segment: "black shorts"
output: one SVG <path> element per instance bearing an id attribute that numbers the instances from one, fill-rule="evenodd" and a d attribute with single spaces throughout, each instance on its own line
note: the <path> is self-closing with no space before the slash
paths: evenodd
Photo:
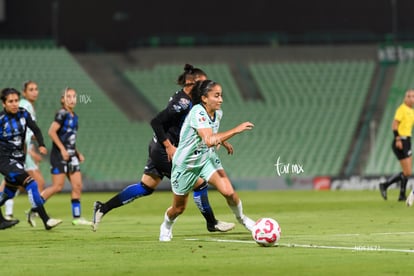
<path id="1" fill-rule="evenodd" d="M 392 145 L 392 149 L 394 153 L 398 160 L 401 160 L 410 157 L 412 154 L 411 145 L 411 141 L 410 137 L 405 138 L 407 139 L 401 139 L 403 147 L 402 149 L 397 149 L 395 144 L 395 140 L 393 140 Z"/>
<path id="2" fill-rule="evenodd" d="M 64 161 L 60 153 L 61 152 L 56 152 L 52 151 L 50 157 L 51 170 L 51 174 L 66 174 L 75 172 L 80 171 L 80 164 L 79 159 L 76 155 L 70 157 L 69 161 Z"/>
<path id="3" fill-rule="evenodd" d="M 23 186 L 23 182 L 29 177 L 28 173 L 25 171 L 24 166 L 24 158 L 20 159 L 11 159 L 2 156 L 0 159 L 0 173 L 4 175 L 7 185 L 10 185 L 15 187 L 19 186 Z"/>
<path id="4" fill-rule="evenodd" d="M 147 162 L 144 170 L 144 174 L 155 175 L 161 178 L 166 177 L 170 179 L 171 175 L 172 166 L 172 162 L 168 161 L 168 156 L 166 152 L 165 147 L 156 142 L 152 138 L 148 147 L 149 154 Z"/>

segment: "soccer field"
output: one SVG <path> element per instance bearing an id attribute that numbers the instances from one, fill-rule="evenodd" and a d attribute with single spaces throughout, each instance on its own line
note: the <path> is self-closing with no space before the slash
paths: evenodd
<path id="1" fill-rule="evenodd" d="M 187 210 L 178 220 L 174 227 L 174 237 L 172 242 L 162 243 L 158 241 L 159 229 L 165 209 L 171 204 L 172 196 L 171 192 L 156 192 L 151 196 L 139 199 L 110 213 L 104 217 L 97 232 L 92 232 L 89 226 L 71 226 L 70 194 L 59 194 L 51 198 L 45 206 L 53 217 L 64 219 L 63 225 L 46 232 L 38 219 L 38 227 L 32 229 L 25 220 L 24 212 L 29 206 L 26 194 L 18 196 L 15 203 L 15 216 L 22 220 L 13 228 L 1 231 L 1 275 L 196 275 L 410 275 L 414 269 L 414 210 L 397 201 L 397 191 L 391 189 L 388 201 L 383 201 L 377 191 L 239 191 L 246 214 L 252 218 L 271 217 L 278 221 L 282 229 L 282 236 L 277 247 L 263 248 L 254 243 L 250 234 L 239 224 L 229 233 L 207 233 L 204 220 L 190 198 Z M 237 222 L 220 194 L 211 190 L 209 199 L 218 219 Z M 91 218 L 93 201 L 98 200 L 105 201 L 115 193 L 85 193 L 82 199 L 83 214 L 87 219 Z"/>

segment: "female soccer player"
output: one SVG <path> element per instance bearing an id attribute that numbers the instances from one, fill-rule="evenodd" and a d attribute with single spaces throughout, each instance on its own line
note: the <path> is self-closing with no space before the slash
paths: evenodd
<path id="1" fill-rule="evenodd" d="M 55 194 L 59 192 L 63 189 L 66 176 L 72 185 L 71 198 L 71 206 L 73 218 L 72 225 L 91 225 L 91 222 L 84 219 L 81 215 L 81 204 L 80 200 L 83 186 L 80 165 L 84 160 L 84 156 L 79 152 L 76 146 L 76 141 L 78 129 L 78 116 L 74 111 L 77 101 L 77 95 L 75 89 L 71 88 L 66 88 L 61 97 L 61 102 L 62 108 L 56 113 L 55 118 L 50 127 L 48 133 L 53 142 L 50 157 L 52 180 L 52 185 L 47 188 L 40 194 L 45 201 Z M 32 226 L 36 226 L 31 212 L 28 217 L 29 222 Z"/>
<path id="2" fill-rule="evenodd" d="M 34 143 L 33 132 L 29 129 L 27 129 L 25 141 L 26 150 L 25 165 L 25 169 L 29 175 L 35 179 L 38 184 L 38 188 L 40 192 L 43 190 L 45 182 L 44 178 L 38 166 L 39 162 L 42 160 L 42 156 L 36 151 Z M 37 83 L 31 80 L 29 80 L 23 83 L 23 93 L 22 91 L 23 98 L 20 99 L 19 106 L 25 108 L 31 115 L 33 120 L 36 121 L 36 115 L 34 105 L 38 97 L 39 93 L 38 87 Z M 5 204 L 5 218 L 9 219 L 13 218 L 13 211 L 14 199 L 8 199 Z M 19 191 L 19 189 L 16 193 L 16 197 Z"/>
<path id="3" fill-rule="evenodd" d="M 396 157 L 399 161 L 402 169 L 402 171 L 392 176 L 385 181 L 379 184 L 379 189 L 382 197 L 386 200 L 387 198 L 387 190 L 389 186 L 396 182 L 400 181 L 400 192 L 398 200 L 401 201 L 406 201 L 406 189 L 408 178 L 412 173 L 412 160 L 411 141 L 412 129 L 414 122 L 414 111 L 412 108 L 414 105 L 414 89 L 408 89 L 405 94 L 404 101 L 398 108 L 395 113 L 394 119 L 392 123 L 392 129 L 394 134 L 394 138 L 392 142 L 392 149 Z M 413 200 L 410 200 L 411 194 L 407 201 L 407 205 L 411 205 Z"/>
<path id="4" fill-rule="evenodd" d="M 0 171 L 5 177 L 6 185 L 3 192 L 0 192 L 0 206 L 4 205 L 6 200 L 14 197 L 19 186 L 24 188 L 27 191 L 29 200 L 31 203 L 33 211 L 38 213 L 42 220 L 46 229 L 49 230 L 61 223 L 61 220 L 50 218 L 44 209 L 43 202 L 38 190 L 38 184 L 24 169 L 25 154 L 24 151 L 24 144 L 27 128 L 31 129 L 39 144 L 39 150 L 41 154 L 46 154 L 47 150 L 44 144 L 42 133 L 26 109 L 19 107 L 20 92 L 13 88 L 6 88 L 1 91 L 1 98 L 4 109 L 0 114 L 0 133 L 3 133 L 0 137 Z M 0 210 L 0 229 L 5 229 L 11 227 L 19 222 L 18 220 L 5 220 Z"/>
<path id="5" fill-rule="evenodd" d="M 172 96 L 166 108 L 162 111 L 150 122 L 155 134 L 149 145 L 149 156 L 140 182 L 130 185 L 105 203 L 98 201 L 94 203 L 93 223 L 92 230 L 96 231 L 99 223 L 104 215 L 113 209 L 124 205 L 140 197 L 150 195 L 161 181 L 164 176 L 170 179 L 172 166 L 171 161 L 179 141 L 179 133 L 183 122 L 189 111 L 192 106 L 192 101 L 190 95 L 191 90 L 197 80 L 206 80 L 206 73 L 200 69 L 188 64 L 184 67 L 184 72 L 179 76 L 177 82 L 182 88 Z M 217 220 L 209 203 L 207 190 L 208 184 L 200 178 L 194 188 L 194 201 L 207 222 L 207 227 L 208 231 L 212 232 L 216 231 L 225 232 L 234 228 L 234 223 L 230 223 Z"/>
<path id="6" fill-rule="evenodd" d="M 221 85 L 211 80 L 206 80 L 196 84 L 192 91 L 192 95 L 194 106 L 189 113 L 184 122 L 180 134 L 180 142 L 173 158 L 173 163 L 171 179 L 172 190 L 174 194 L 172 206 L 167 209 L 164 216 L 164 220 L 160 227 L 159 241 L 170 241 L 172 238 L 172 227 L 177 217 L 184 212 L 187 202 L 188 194 L 200 177 L 207 180 L 210 184 L 214 185 L 217 189 L 226 199 L 229 206 L 239 222 L 251 231 L 255 222 L 243 214 L 242 203 L 234 189 L 221 164 L 220 159 L 216 153 L 216 149 L 219 145 L 223 145 L 227 150 L 229 154 L 233 154 L 233 146 L 226 141 L 235 135 L 251 129 L 255 126 L 249 122 L 245 122 L 230 130 L 224 132 L 218 133 L 219 126 L 222 116 L 221 105 L 223 101 Z"/>

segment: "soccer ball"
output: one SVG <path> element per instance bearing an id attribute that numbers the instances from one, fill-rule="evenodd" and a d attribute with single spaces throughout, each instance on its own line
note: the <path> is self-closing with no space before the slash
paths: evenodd
<path id="1" fill-rule="evenodd" d="M 271 218 L 262 218 L 258 220 L 257 220 L 254 226 L 253 225 L 252 236 L 256 243 L 264 247 L 268 247 L 272 246 L 280 240 L 281 234 L 281 229 L 277 221 Z"/>

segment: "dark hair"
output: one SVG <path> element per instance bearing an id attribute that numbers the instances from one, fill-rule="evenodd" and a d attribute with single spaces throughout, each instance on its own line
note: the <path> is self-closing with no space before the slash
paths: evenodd
<path id="1" fill-rule="evenodd" d="M 207 74 L 202 70 L 198 68 L 194 68 L 193 65 L 189 64 L 185 64 L 184 68 L 184 72 L 179 76 L 177 80 L 177 84 L 181 86 L 185 86 L 187 80 L 192 80 L 192 82 L 195 78 L 196 77 L 201 75 L 207 77 Z"/>
<path id="2" fill-rule="evenodd" d="M 206 80 L 202 81 L 197 81 L 194 86 L 190 93 L 192 98 L 193 105 L 201 103 L 201 98 L 202 96 L 206 96 L 207 94 L 214 86 L 218 85 L 220 84 L 216 82 L 211 80 Z"/>
<path id="3" fill-rule="evenodd" d="M 24 82 L 23 85 L 23 91 L 27 91 L 26 90 L 29 84 L 34 83 L 35 84 L 37 83 L 31 80 L 28 80 Z"/>
<path id="4" fill-rule="evenodd" d="M 5 103 L 8 95 L 13 94 L 17 94 L 20 99 L 20 92 L 14 88 L 4 88 L 1 92 L 1 99 L 3 103 Z"/>

